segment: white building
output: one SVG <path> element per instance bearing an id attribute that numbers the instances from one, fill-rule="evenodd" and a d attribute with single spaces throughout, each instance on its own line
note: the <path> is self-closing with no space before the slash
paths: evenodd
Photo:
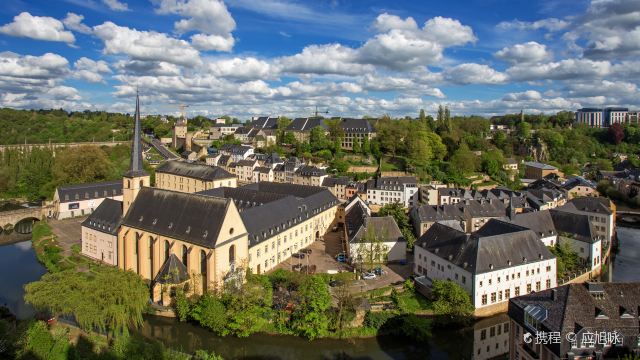
<path id="1" fill-rule="evenodd" d="M 344 238 L 347 239 L 348 247 L 348 255 L 351 261 L 355 263 L 360 263 L 366 260 L 366 256 L 374 256 L 369 254 L 379 255 L 377 261 L 384 263 L 389 262 L 406 261 L 406 241 L 392 216 L 376 217 L 371 217 L 371 211 L 368 207 L 360 198 L 356 196 L 344 207 Z M 372 236 L 375 236 L 376 241 L 370 241 Z M 375 249 L 378 245 L 382 249 Z"/>
<path id="2" fill-rule="evenodd" d="M 230 156 L 230 162 L 237 162 L 246 159 L 250 156 L 254 154 L 254 148 L 248 145 L 224 144 L 219 148 L 219 153 L 226 156 Z"/>
<path id="3" fill-rule="evenodd" d="M 122 201 L 122 179 L 117 181 L 61 186 L 57 188 L 53 198 L 54 210 L 53 218 L 61 219 L 89 215 L 107 198 L 115 200 Z"/>
<path id="4" fill-rule="evenodd" d="M 416 243 L 414 257 L 414 272 L 433 280 L 450 280 L 458 284 L 469 293 L 477 315 L 482 316 L 504 311 L 510 298 L 557 286 L 556 273 L 556 260 L 534 231 L 505 221 L 491 219 L 478 231 L 468 234 L 439 223 L 434 224 Z"/>
<path id="5" fill-rule="evenodd" d="M 367 196 L 367 200 L 369 204 L 378 205 L 384 205 L 388 204 L 399 203 L 408 208 L 418 203 L 418 182 L 415 177 L 407 176 L 405 177 L 379 177 L 368 181 L 366 186 Z"/>
<path id="6" fill-rule="evenodd" d="M 106 198 L 102 203 L 101 206 L 84 221 L 81 226 L 82 232 L 82 246 L 81 253 L 86 256 L 109 265 L 117 266 L 117 236 L 120 225 L 122 221 L 122 202 Z"/>

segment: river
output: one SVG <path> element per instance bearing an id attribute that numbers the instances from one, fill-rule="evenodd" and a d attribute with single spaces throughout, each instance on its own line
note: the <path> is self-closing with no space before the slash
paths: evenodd
<path id="1" fill-rule="evenodd" d="M 149 316 L 140 330 L 141 335 L 156 339 L 175 349 L 190 352 L 200 349 L 212 350 L 221 355 L 226 359 L 275 359 L 282 360 L 305 359 L 350 359 L 367 360 L 410 359 L 473 359 L 482 360 L 504 355 L 508 350 L 508 333 L 497 329 L 503 329 L 508 320 L 505 314 L 478 321 L 473 327 L 456 330 L 435 330 L 429 343 L 417 343 L 398 338 L 381 337 L 377 338 L 343 340 L 325 339 L 310 341 L 300 338 L 288 336 L 274 336 L 258 334 L 242 339 L 230 337 L 222 338 L 213 335 L 203 328 L 171 319 Z M 0 304 L 5 304 L 20 318 L 27 318 L 34 315 L 33 309 L 22 301 L 24 284 L 39 279 L 46 269 L 37 261 L 29 240 L 15 244 L 0 246 Z M 640 229 L 618 227 L 618 236 L 620 249 L 611 267 L 613 281 L 640 281 Z M 489 334 L 496 333 L 481 341 L 480 333 L 484 330 Z"/>

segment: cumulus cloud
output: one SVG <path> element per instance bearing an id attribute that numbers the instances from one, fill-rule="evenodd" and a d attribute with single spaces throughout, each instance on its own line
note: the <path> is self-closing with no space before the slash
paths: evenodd
<path id="1" fill-rule="evenodd" d="M 193 66 L 201 63 L 199 52 L 195 49 L 186 41 L 170 37 L 165 34 L 152 31 L 140 31 L 126 27 L 119 26 L 111 22 L 106 22 L 93 28 L 94 34 L 104 42 L 104 47 L 103 52 L 106 54 L 125 54 L 136 60 L 149 61 L 163 61 L 185 66 Z"/>
<path id="2" fill-rule="evenodd" d="M 375 29 L 379 32 L 386 32 L 394 29 L 415 30 L 419 27 L 416 22 L 412 17 L 407 17 L 405 20 L 397 16 L 388 14 L 389 13 L 383 13 L 376 18 L 372 26 Z"/>
<path id="3" fill-rule="evenodd" d="M 302 52 L 291 56 L 286 56 L 276 60 L 283 72 L 292 73 L 334 74 L 350 75 L 361 74 L 366 72 L 373 71 L 373 67 L 358 63 L 357 58 L 357 53 L 354 49 L 338 44 L 329 44 L 325 45 L 311 45 L 304 48 Z"/>
<path id="4" fill-rule="evenodd" d="M 602 77 L 611 73 L 611 64 L 607 61 L 595 61 L 587 59 L 566 59 L 557 62 L 553 62 L 537 64 L 518 64 L 506 70 L 512 80 L 523 81 L 548 80 L 590 79 Z"/>
<path id="5" fill-rule="evenodd" d="M 528 90 L 523 92 L 509 93 L 504 96 L 502 100 L 505 101 L 511 102 L 515 101 L 532 100 L 540 100 L 542 99 L 542 95 L 538 91 L 532 90 Z"/>
<path id="6" fill-rule="evenodd" d="M 90 34 L 92 31 L 90 27 L 82 23 L 85 16 L 69 12 L 66 17 L 63 21 L 65 27 L 74 31 L 85 34 Z"/>
<path id="7" fill-rule="evenodd" d="M 551 32 L 555 32 L 563 30 L 570 26 L 570 22 L 568 21 L 555 18 L 549 18 L 532 22 L 528 22 L 516 20 L 498 23 L 497 28 L 504 30 L 509 30 L 513 29 L 518 30 L 535 30 L 544 29 Z"/>
<path id="8" fill-rule="evenodd" d="M 235 41 L 233 37 L 226 37 L 218 35 L 212 35 L 196 34 L 191 37 L 191 42 L 194 47 L 199 50 L 207 51 L 211 50 L 222 51 L 228 52 L 232 50 Z"/>
<path id="9" fill-rule="evenodd" d="M 13 22 L 0 27 L 0 33 L 18 37 L 24 37 L 39 40 L 73 43 L 75 39 L 74 35 L 70 32 L 64 30 L 64 26 L 62 22 L 51 17 L 32 16 L 29 12 L 23 12 L 13 18 Z"/>
<path id="10" fill-rule="evenodd" d="M 236 23 L 224 3 L 220 0 L 156 0 L 158 7 L 156 11 L 161 14 L 176 14 L 187 18 L 178 21 L 174 24 L 175 30 L 179 33 L 187 33 L 191 31 L 197 31 L 202 33 L 191 36 L 193 46 L 202 50 L 230 51 L 234 45 L 234 39 L 231 33 L 236 28 Z"/>
<path id="11" fill-rule="evenodd" d="M 210 72 L 216 76 L 240 80 L 257 79 L 266 79 L 275 76 L 274 72 L 277 72 L 270 63 L 252 57 L 242 58 L 237 57 L 230 59 L 212 60 L 205 65 Z"/>
<path id="12" fill-rule="evenodd" d="M 444 72 L 445 79 L 456 84 L 499 84 L 504 83 L 507 79 L 507 75 L 496 70 L 484 64 L 469 63 L 465 63 L 446 69 Z"/>
<path id="13" fill-rule="evenodd" d="M 75 70 L 72 77 L 94 83 L 103 82 L 103 74 L 112 72 L 109 66 L 105 61 L 101 60 L 97 61 L 84 57 L 82 57 L 75 62 L 74 66 Z"/>
<path id="14" fill-rule="evenodd" d="M 125 2 L 117 0 L 102 0 L 103 3 L 110 9 L 114 11 L 128 11 L 130 10 Z"/>
<path id="15" fill-rule="evenodd" d="M 511 63 L 537 63 L 548 59 L 552 56 L 547 50 L 546 45 L 533 41 L 521 44 L 517 44 L 511 47 L 505 47 L 495 54 L 496 57 Z"/>

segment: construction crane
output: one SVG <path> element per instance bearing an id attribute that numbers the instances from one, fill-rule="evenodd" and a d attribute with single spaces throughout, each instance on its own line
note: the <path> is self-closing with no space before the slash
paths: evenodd
<path id="1" fill-rule="evenodd" d="M 314 115 L 317 119 L 319 113 L 320 114 L 327 114 L 330 112 L 327 110 L 323 111 L 319 111 L 318 108 L 318 106 L 315 106 L 315 110 Z"/>
<path id="2" fill-rule="evenodd" d="M 186 119 L 185 109 L 191 106 L 183 103 L 182 102 L 179 106 L 181 112 L 182 118 L 186 121 L 187 117 Z"/>

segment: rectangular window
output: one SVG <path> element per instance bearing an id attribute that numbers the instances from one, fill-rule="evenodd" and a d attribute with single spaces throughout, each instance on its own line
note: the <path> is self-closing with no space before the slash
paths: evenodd
<path id="1" fill-rule="evenodd" d="M 503 299 L 503 295 L 502 291 L 499 291 L 498 294 L 498 301 L 502 301 Z"/>
<path id="2" fill-rule="evenodd" d="M 490 337 L 494 337 L 496 334 L 495 327 L 491 327 L 490 330 Z"/>
<path id="3" fill-rule="evenodd" d="M 540 291 L 541 289 L 541 283 L 542 282 L 538 281 L 536 283 L 536 291 Z"/>
<path id="4" fill-rule="evenodd" d="M 492 293 L 491 294 L 491 303 L 495 303 L 496 301 L 496 293 L 494 292 Z"/>
<path id="5" fill-rule="evenodd" d="M 531 293 L 532 287 L 532 285 L 531 284 L 527 284 L 527 293 Z"/>
<path id="6" fill-rule="evenodd" d="M 552 280 L 548 279 L 546 281 L 546 287 L 547 289 L 551 288 L 551 281 Z"/>
<path id="7" fill-rule="evenodd" d="M 516 287 L 515 288 L 515 295 L 516 297 L 520 295 L 520 287 L 518 286 Z"/>
<path id="8" fill-rule="evenodd" d="M 485 340 L 486 338 L 486 329 L 482 329 L 484 330 L 481 330 L 481 332 L 480 336 L 481 340 Z"/>
<path id="9" fill-rule="evenodd" d="M 483 296 L 482 294 L 482 299 L 481 301 L 482 305 L 486 305 L 487 303 L 487 296 L 485 293 Z"/>

